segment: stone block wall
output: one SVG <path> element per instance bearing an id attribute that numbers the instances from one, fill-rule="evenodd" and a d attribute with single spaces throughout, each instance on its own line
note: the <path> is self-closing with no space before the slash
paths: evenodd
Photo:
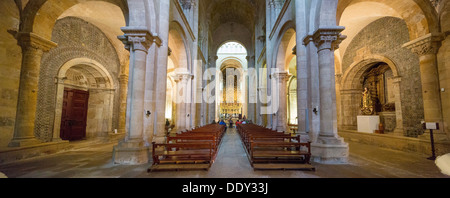
<path id="1" fill-rule="evenodd" d="M 12 30 L 18 30 L 20 21 L 19 16 L 19 11 L 13 1 L 0 1 L 0 72 L 0 139 L 0 147 L 6 147 L 14 135 L 14 129 L 16 113 L 21 64 L 22 60 L 22 53 L 21 48 L 17 45 L 17 41 L 12 34 L 7 31 Z"/>
<path id="2" fill-rule="evenodd" d="M 420 123 L 424 116 L 421 82 L 420 75 L 419 58 L 408 49 L 402 48 L 402 45 L 410 41 L 408 29 L 406 23 L 401 19 L 393 17 L 383 17 L 373 22 L 360 31 L 353 39 L 345 52 L 342 62 L 342 70 L 344 74 L 354 62 L 356 60 L 367 55 L 376 55 L 385 57 L 392 61 L 395 65 L 401 78 L 400 91 L 402 107 L 401 108 L 403 116 L 403 127 L 405 136 L 416 137 L 423 133 Z M 361 54 L 362 50 L 365 53 Z"/>

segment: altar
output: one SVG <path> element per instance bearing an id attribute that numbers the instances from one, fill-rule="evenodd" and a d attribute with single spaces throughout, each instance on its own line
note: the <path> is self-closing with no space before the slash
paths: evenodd
<path id="1" fill-rule="evenodd" d="M 357 116 L 357 122 L 358 132 L 367 133 L 375 133 L 376 130 L 379 130 L 380 118 L 379 116 Z"/>

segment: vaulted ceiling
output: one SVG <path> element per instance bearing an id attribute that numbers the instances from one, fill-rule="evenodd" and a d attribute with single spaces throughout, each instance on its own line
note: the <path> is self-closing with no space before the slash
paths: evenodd
<path id="1" fill-rule="evenodd" d="M 228 23 L 238 23 L 243 25 L 248 28 L 249 32 L 254 32 L 256 11 L 257 6 L 255 5 L 258 3 L 264 3 L 264 0 L 209 0 L 208 13 L 208 17 L 210 21 L 210 26 L 212 33 L 219 27 L 223 24 Z"/>

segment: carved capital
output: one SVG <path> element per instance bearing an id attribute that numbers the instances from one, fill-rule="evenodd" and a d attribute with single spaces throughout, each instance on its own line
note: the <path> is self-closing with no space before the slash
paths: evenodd
<path id="1" fill-rule="evenodd" d="M 280 82 L 284 81 L 288 81 L 289 79 L 292 75 L 291 75 L 287 72 L 277 72 L 273 74 L 273 76 L 275 79 L 280 81 Z"/>
<path id="2" fill-rule="evenodd" d="M 31 48 L 41 50 L 44 52 L 48 52 L 51 49 L 57 47 L 57 44 L 51 41 L 41 37 L 31 32 L 20 32 L 16 34 L 16 38 L 18 42 L 18 45 L 22 47 L 22 49 L 27 49 Z"/>
<path id="3" fill-rule="evenodd" d="M 120 29 L 126 34 L 118 37 L 118 39 L 122 41 L 125 45 L 126 50 L 134 50 L 132 51 L 138 50 L 143 51 L 147 53 L 152 43 L 156 43 L 157 45 L 161 46 L 161 42 L 162 43 L 160 39 L 157 35 L 153 35 L 146 27 L 124 27 Z"/>
<path id="4" fill-rule="evenodd" d="M 174 76 L 174 81 L 177 83 L 181 83 L 185 84 L 186 82 L 186 85 L 191 78 L 192 78 L 190 73 L 188 72 L 179 72 L 181 73 L 176 73 Z"/>
<path id="5" fill-rule="evenodd" d="M 184 10 L 189 10 L 193 8 L 195 8 L 196 4 L 196 0 L 179 0 L 179 2 L 181 6 Z"/>
<path id="6" fill-rule="evenodd" d="M 339 48 L 339 44 L 348 37 L 340 33 L 346 28 L 341 26 L 337 26 L 335 27 L 329 27 L 319 28 L 312 36 L 312 40 L 318 49 L 318 51 L 320 51 L 326 49 L 333 51 Z M 309 41 L 308 40 L 304 40 L 304 43 Z M 304 38 L 307 39 L 309 38 Z"/>
<path id="7" fill-rule="evenodd" d="M 435 34 L 431 33 L 429 34 L 424 36 L 404 44 L 402 47 L 405 48 L 410 49 L 411 51 L 419 56 L 422 56 L 432 54 L 437 54 L 439 49 L 441 45 L 441 42 L 444 38 L 443 34 Z"/>

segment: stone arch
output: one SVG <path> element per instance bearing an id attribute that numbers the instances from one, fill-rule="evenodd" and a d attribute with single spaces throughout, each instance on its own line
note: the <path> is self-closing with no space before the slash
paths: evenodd
<path id="1" fill-rule="evenodd" d="M 113 122 L 112 126 L 117 127 L 119 116 L 119 89 L 120 61 L 117 56 L 117 52 L 103 32 L 95 26 L 81 19 L 73 17 L 67 17 L 58 21 L 69 20 L 63 23 L 57 23 L 53 32 L 53 40 L 59 42 L 59 46 L 42 55 L 41 66 L 39 77 L 38 94 L 38 104 L 36 113 L 35 130 L 35 136 L 44 141 L 51 141 L 55 118 L 56 90 L 55 78 L 58 74 L 59 68 L 69 61 L 78 58 L 88 58 L 97 62 L 104 66 L 111 76 L 114 93 L 114 103 Z M 72 29 L 83 29 L 87 30 L 89 37 L 78 35 L 77 36 L 64 34 L 64 31 Z M 97 42 L 88 42 L 92 37 Z M 82 26 L 84 28 L 78 28 Z"/>
<path id="2" fill-rule="evenodd" d="M 383 4 L 395 10 L 398 14 L 407 24 L 409 31 L 410 36 L 410 40 L 416 39 L 426 35 L 430 33 L 434 33 L 439 32 L 439 22 L 437 13 L 433 6 L 429 0 L 415 0 L 401 1 L 379 0 L 340 0 L 337 2 L 330 0 L 324 0 L 321 6 L 322 6 L 321 10 L 328 10 L 330 11 L 320 13 L 321 17 L 321 26 L 338 24 L 341 19 L 342 15 L 346 8 L 357 3 L 364 2 L 375 2 Z M 329 3 L 334 2 L 336 3 Z"/>
<path id="3" fill-rule="evenodd" d="M 38 0 L 36 1 L 31 1 L 25 6 L 24 13 L 20 29 L 19 32 L 32 32 L 48 40 L 51 40 L 52 31 L 55 24 L 57 20 L 65 11 L 81 2 L 74 0 L 68 0 L 64 1 L 54 0 Z M 102 1 L 107 2 L 117 6 L 121 9 L 122 13 L 123 14 L 127 25 L 129 24 L 129 13 L 128 6 L 126 1 L 116 0 L 99 0 Z"/>
<path id="4" fill-rule="evenodd" d="M 55 112 L 53 132 L 53 140 L 60 137 L 62 110 L 64 89 L 68 87 L 77 89 L 81 89 L 90 92 L 90 97 L 88 103 L 87 128 L 87 138 L 98 137 L 106 137 L 113 129 L 114 93 L 116 85 L 114 83 L 113 77 L 103 65 L 96 61 L 88 58 L 75 58 L 62 65 L 55 80 L 57 83 Z M 76 82 L 81 81 L 86 82 L 86 84 Z"/>
<path id="5" fill-rule="evenodd" d="M 184 32 L 182 27 L 178 22 L 174 21 L 172 21 L 169 26 L 169 40 L 168 45 L 171 51 L 171 56 L 173 63 L 174 61 L 175 68 L 179 68 L 186 69 L 191 72 L 189 57 L 190 57 L 189 53 L 190 51 L 187 42 L 186 37 L 187 39 L 185 32 Z"/>
<path id="6" fill-rule="evenodd" d="M 283 71 L 289 71 L 288 67 L 289 63 L 295 55 L 292 52 L 292 51 L 296 45 L 296 38 L 295 23 L 292 21 L 287 21 L 282 27 L 277 37 L 277 41 L 275 45 L 276 46 L 278 46 L 274 52 L 273 55 L 274 56 L 272 60 L 275 66 L 276 64 L 276 68 L 280 69 Z"/>
<path id="7" fill-rule="evenodd" d="M 398 133 L 398 135 L 403 135 L 403 122 L 402 107 L 400 86 L 401 78 L 397 65 L 395 62 L 388 58 L 380 55 L 372 55 L 367 56 L 363 59 L 355 61 L 343 75 L 341 80 L 339 93 L 341 98 L 340 101 L 340 114 L 339 127 L 342 129 L 356 130 L 357 125 L 357 121 L 356 119 L 360 112 L 359 107 L 361 95 L 363 88 L 362 80 L 363 80 L 365 72 L 374 66 L 380 63 L 387 64 L 393 75 L 392 80 L 393 84 L 392 91 L 395 97 L 395 125 L 392 129 L 394 133 Z"/>
<path id="8" fill-rule="evenodd" d="M 343 75 L 340 85 L 341 85 L 341 90 L 359 89 L 363 89 L 359 85 L 359 80 L 358 80 L 365 71 L 376 63 L 382 62 L 387 64 L 389 66 L 393 73 L 394 77 L 401 77 L 399 73 L 398 69 L 394 61 L 384 56 L 379 55 L 375 55 L 371 54 L 373 55 L 367 55 L 365 58 L 358 61 L 355 61 Z"/>

